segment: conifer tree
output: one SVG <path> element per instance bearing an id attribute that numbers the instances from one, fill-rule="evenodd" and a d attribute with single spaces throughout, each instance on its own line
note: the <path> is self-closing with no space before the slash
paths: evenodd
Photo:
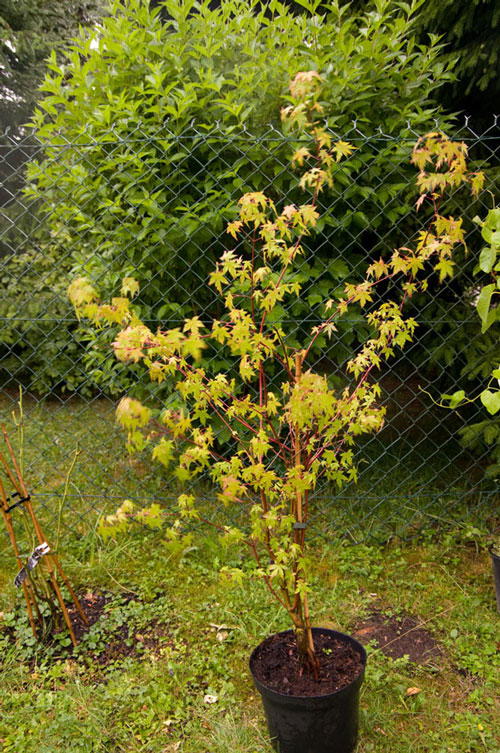
<path id="1" fill-rule="evenodd" d="M 445 57 L 457 57 L 455 70 L 457 81 L 444 87 L 441 93 L 443 103 L 452 110 L 460 110 L 473 117 L 476 124 L 480 118 L 486 120 L 485 125 L 491 124 L 491 113 L 500 113 L 500 2 L 494 0 L 426 0 L 420 12 L 419 27 L 426 40 L 429 34 L 440 34 L 446 44 Z"/>

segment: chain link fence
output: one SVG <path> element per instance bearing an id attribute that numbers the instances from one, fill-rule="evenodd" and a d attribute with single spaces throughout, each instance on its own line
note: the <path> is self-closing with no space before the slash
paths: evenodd
<path id="1" fill-rule="evenodd" d="M 235 216 L 237 200 L 246 190 L 262 190 L 283 203 L 303 201 L 289 163 L 293 143 L 274 128 L 259 136 L 239 131 L 191 129 L 179 136 L 163 126 L 153 141 L 137 128 L 127 139 L 117 138 L 112 129 L 97 140 L 82 132 L 80 140 L 68 142 L 61 133 L 51 144 L 40 143 L 33 132 L 6 133 L 0 140 L 1 209 L 0 242 L 0 341 L 3 390 L 0 396 L 5 422 L 23 457 L 31 490 L 60 536 L 70 532 L 82 535 L 95 528 L 100 513 L 113 510 L 126 497 L 143 504 L 156 500 L 168 506 L 180 491 L 179 485 L 145 456 L 129 456 L 113 418 L 116 401 L 125 392 L 159 401 L 142 374 L 115 363 L 106 338 L 75 319 L 65 291 L 75 276 L 87 275 L 109 297 L 118 289 L 123 275 L 141 279 L 141 311 L 150 326 L 174 327 L 193 313 L 207 321 L 217 313 L 217 304 L 207 284 L 208 273 L 229 242 L 224 225 Z M 479 135 L 467 120 L 450 137 L 467 143 L 472 166 L 486 171 L 486 190 L 474 205 L 460 193 L 451 198 L 447 210 L 465 215 L 469 252 L 460 257 L 455 279 L 440 287 L 431 280 L 431 294 L 411 304 L 419 325 L 415 341 L 378 374 L 388 418 L 384 429 L 358 446 L 359 481 L 338 491 L 324 486 L 316 492 L 313 526 L 322 536 L 341 529 L 354 539 L 382 541 L 394 535 L 408 537 L 428 526 L 480 522 L 495 529 L 499 520 L 495 476 L 488 473 L 496 447 L 493 424 L 476 403 L 454 413 L 435 406 L 440 394 L 462 388 L 473 394 L 496 359 L 498 335 L 494 328 L 481 337 L 474 305 L 479 278 L 474 273 L 481 240 L 472 217 L 484 216 L 491 203 L 500 164 L 500 127 L 496 120 Z M 319 303 L 339 291 L 347 279 L 359 279 L 369 260 L 411 243 L 423 220 L 415 211 L 415 172 L 408 161 L 418 134 L 411 132 L 366 136 L 355 122 L 348 133 L 334 134 L 357 147 L 353 155 L 339 165 L 333 191 L 321 197 L 319 231 L 308 243 L 301 300 L 286 313 L 297 333 L 319 321 Z M 367 336 L 360 317 L 352 316 L 332 339 L 322 343 L 308 365 L 329 374 L 339 382 L 352 347 Z M 206 478 L 195 487 L 217 514 L 215 493 Z M 206 356 L 214 371 L 222 365 L 220 353 Z"/>

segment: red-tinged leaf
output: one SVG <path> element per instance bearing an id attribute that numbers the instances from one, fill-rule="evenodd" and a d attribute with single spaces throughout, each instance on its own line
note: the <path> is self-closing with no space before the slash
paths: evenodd
<path id="1" fill-rule="evenodd" d="M 417 211 L 419 210 L 424 201 L 427 197 L 427 194 L 421 194 L 416 203 L 416 207 Z"/>
<path id="2" fill-rule="evenodd" d="M 378 262 L 375 262 L 367 268 L 367 276 L 374 276 L 376 280 L 384 276 L 388 274 L 388 268 L 386 264 L 381 257 Z"/>

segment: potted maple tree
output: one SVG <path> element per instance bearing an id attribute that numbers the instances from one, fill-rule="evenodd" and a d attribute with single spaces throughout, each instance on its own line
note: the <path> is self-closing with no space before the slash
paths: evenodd
<path id="1" fill-rule="evenodd" d="M 292 629 L 266 639 L 253 653 L 249 665 L 262 696 L 272 740 L 282 753 L 350 753 L 356 744 L 359 691 L 366 662 L 366 652 L 356 640 L 336 631 L 312 627 L 309 604 L 311 585 L 306 533 L 317 484 L 322 478 L 339 487 L 356 476 L 352 447 L 358 436 L 381 429 L 385 413 L 377 404 L 379 388 L 372 378 L 373 370 L 411 339 L 417 322 L 402 315 L 405 300 L 424 288 L 430 271 L 437 271 L 442 280 L 453 273 L 453 246 L 464 242 L 461 221 L 439 215 L 439 201 L 446 189 L 468 181 L 476 192 L 481 185 L 481 175 L 467 174 L 464 144 L 454 144 L 441 134 L 430 134 L 417 144 L 412 159 L 420 170 L 421 203 L 427 195 L 434 206 L 433 218 L 412 247 L 396 250 L 389 259 L 376 261 L 368 267 L 364 282 L 346 285 L 344 293 L 323 303 L 323 320 L 297 344 L 297 333 L 288 332 L 286 318 L 278 313 L 302 291 L 298 262 L 304 253 L 303 238 L 313 232 L 318 218 L 317 202 L 320 191 L 331 184 L 335 164 L 354 150 L 344 141 L 335 141 L 322 122 L 321 77 L 317 71 L 299 72 L 290 86 L 289 105 L 282 112 L 285 129 L 298 131 L 302 144 L 293 155 L 293 163 L 303 170 L 300 185 L 312 195 L 307 204 L 280 206 L 262 192 L 246 193 L 239 201 L 239 218 L 227 226 L 228 233 L 241 244 L 241 256 L 232 249 L 225 252 L 208 280 L 222 297 L 225 315 L 209 323 L 194 316 L 177 329 L 150 331 L 128 299 L 138 292 L 134 279 L 124 279 L 122 295 L 103 305 L 90 282 L 80 277 L 70 285 L 70 296 L 79 316 L 120 327 L 113 346 L 118 360 L 145 364 L 153 381 L 173 380 L 178 399 L 156 413 L 135 399 L 124 397 L 117 409 L 118 420 L 127 430 L 131 446 L 142 449 L 150 444 L 154 458 L 168 467 L 175 466 L 178 479 L 190 480 L 206 472 L 220 489 L 218 500 L 245 512 L 243 525 L 217 525 L 227 540 L 247 546 L 257 565 L 251 572 L 236 568 L 228 573 L 238 580 L 258 576 L 290 617 Z M 364 310 L 371 335 L 348 362 L 346 387 L 335 391 L 326 375 L 312 371 L 307 362 L 319 337 L 334 333 L 336 321 L 354 306 Z M 159 505 L 139 511 L 128 501 L 113 515 L 107 517 L 101 530 L 110 533 L 129 524 L 134 516 L 153 525 L 163 516 Z M 178 499 L 178 517 L 168 531 L 171 538 L 182 536 L 183 521 L 204 519 L 196 495 L 184 492 Z M 211 375 L 199 359 L 210 341 L 223 351 L 236 368 Z M 230 439 L 228 453 L 217 441 L 214 420 L 223 425 Z M 379 284 L 392 285 L 393 297 L 373 300 Z"/>

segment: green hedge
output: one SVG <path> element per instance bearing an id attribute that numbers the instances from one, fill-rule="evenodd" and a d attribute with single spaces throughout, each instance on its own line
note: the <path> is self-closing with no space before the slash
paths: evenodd
<path id="1" fill-rule="evenodd" d="M 235 216 L 235 202 L 245 190 L 264 190 L 291 203 L 302 196 L 289 160 L 298 144 L 281 131 L 280 110 L 287 103 L 288 83 L 299 70 L 317 69 L 324 78 L 324 111 L 331 131 L 357 145 L 356 153 L 338 169 L 332 193 L 323 195 L 321 232 L 311 239 L 302 272 L 312 282 L 307 295 L 289 311 L 277 314 L 295 318 L 298 328 L 319 299 L 331 294 L 373 254 L 390 250 L 396 224 L 411 210 L 415 197 L 410 187 L 414 172 L 408 166 L 410 139 L 386 141 L 376 134 L 424 133 L 434 126 L 433 94 L 451 75 L 439 59 L 439 45 L 417 46 L 413 36 L 414 4 L 379 0 L 364 14 L 349 16 L 334 3 L 309 3 L 308 13 L 298 17 L 274 0 L 265 5 L 246 1 L 224 0 L 218 10 L 210 10 L 208 1 L 167 0 L 164 7 L 171 20 L 162 24 L 158 13 L 139 0 L 116 0 L 97 31 L 83 30 L 64 56 L 51 58 L 40 105 L 32 121 L 44 156 L 30 163 L 25 201 L 34 201 L 40 230 L 20 245 L 14 264 L 3 264 L 4 315 L 10 280 L 23 264 L 34 312 L 60 322 L 55 338 L 53 324 L 28 323 L 17 343 L 19 325 L 11 309 L 3 337 L 18 365 L 17 379 L 26 371 L 39 391 L 61 384 L 69 388 L 98 387 L 112 393 L 124 388 L 124 375 L 112 361 L 106 343 L 78 326 L 65 300 L 66 281 L 82 274 L 90 276 L 106 298 L 118 290 L 121 277 L 133 275 L 141 284 L 140 308 L 143 319 L 171 326 L 186 315 L 217 313 L 210 292 L 202 283 L 229 241 L 224 224 Z M 331 357 L 341 358 L 351 338 L 364 336 L 351 325 L 340 336 Z M 42 289 L 48 285 L 54 294 L 49 302 Z"/>

